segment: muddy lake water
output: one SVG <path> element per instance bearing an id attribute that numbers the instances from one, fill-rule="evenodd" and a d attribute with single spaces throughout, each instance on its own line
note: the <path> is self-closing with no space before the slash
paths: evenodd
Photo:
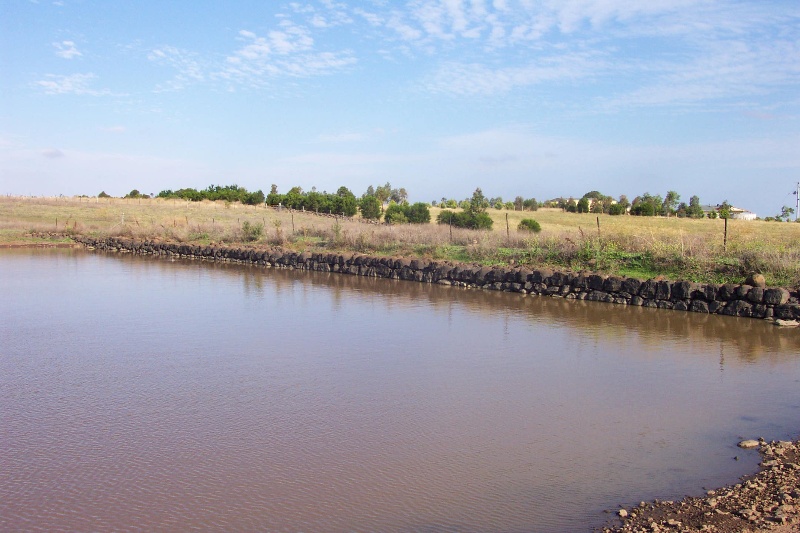
<path id="1" fill-rule="evenodd" d="M 790 439 L 800 433 L 800 333 L 757 320 L 618 306 L 352 276 L 70 250 L 0 250 L 0 531 L 411 531 L 540 532 L 589 531 L 608 522 L 619 505 L 698 494 L 757 470 L 758 454 L 735 447 L 742 438 Z"/>

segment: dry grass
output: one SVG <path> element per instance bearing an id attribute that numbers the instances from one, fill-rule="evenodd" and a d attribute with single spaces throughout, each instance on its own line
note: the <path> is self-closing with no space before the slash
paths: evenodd
<path id="1" fill-rule="evenodd" d="M 4 197 L 0 199 L 0 244 L 43 242 L 32 234 L 47 232 L 78 233 L 96 236 L 116 236 L 206 244 L 240 243 L 246 240 L 241 224 L 263 225 L 263 233 L 255 244 L 279 245 L 286 248 L 360 252 L 381 255 L 405 255 L 491 264 L 519 264 L 593 270 L 639 277 L 663 276 L 700 281 L 740 282 L 751 272 L 762 272 L 771 285 L 800 286 L 800 224 L 729 220 L 727 246 L 723 245 L 724 221 L 599 215 L 587 214 L 574 214 L 545 209 L 530 213 L 489 210 L 495 222 L 494 230 L 478 232 L 433 224 L 395 226 L 364 224 L 357 220 L 331 218 L 284 210 L 280 212 L 262 206 L 158 199 L 126 200 L 122 199 L 36 198 Z M 544 229 L 537 235 L 516 230 L 521 218 L 535 218 Z M 433 221 L 440 210 L 432 208 Z"/>

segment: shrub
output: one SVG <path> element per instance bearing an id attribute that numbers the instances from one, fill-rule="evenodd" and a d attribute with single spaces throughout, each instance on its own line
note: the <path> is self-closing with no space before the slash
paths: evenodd
<path id="1" fill-rule="evenodd" d="M 263 223 L 252 224 L 248 221 L 242 222 L 242 235 L 243 241 L 248 242 L 253 242 L 258 240 L 262 237 L 264 229 Z"/>
<path id="2" fill-rule="evenodd" d="M 442 210 L 437 217 L 437 224 L 451 224 L 452 226 L 473 229 L 491 229 L 493 224 L 491 217 L 485 212 L 476 213 L 466 212 L 455 212 L 447 210 Z"/>
<path id="3" fill-rule="evenodd" d="M 384 215 L 384 219 L 387 223 L 392 224 L 398 224 L 407 222 L 407 218 L 405 214 L 404 206 L 393 202 L 392 201 L 385 211 Z"/>
<path id="4" fill-rule="evenodd" d="M 619 203 L 615 203 L 610 206 L 609 209 L 608 213 L 611 215 L 622 215 L 626 213 L 626 208 L 623 204 Z"/>
<path id="5" fill-rule="evenodd" d="M 396 210 L 389 212 L 388 209 L 384 218 L 387 223 L 392 225 L 397 224 L 404 224 L 409 222 L 405 214 L 400 210 Z"/>
<path id="6" fill-rule="evenodd" d="M 364 219 L 375 220 L 379 220 L 381 216 L 381 203 L 375 196 L 367 195 L 361 199 L 360 204 L 361 215 Z"/>
<path id="7" fill-rule="evenodd" d="M 395 203 L 391 203 L 385 212 L 384 219 L 387 223 L 392 224 L 410 223 L 419 224 L 426 224 L 430 222 L 430 212 L 427 205 L 421 202 L 410 205 L 406 203 L 399 204 Z"/>
<path id="8" fill-rule="evenodd" d="M 541 232 L 541 225 L 536 220 L 532 219 L 526 219 L 521 220 L 518 226 L 518 231 L 527 231 L 537 233 Z"/>
<path id="9" fill-rule="evenodd" d="M 428 206 L 423 203 L 419 202 L 406 207 L 404 213 L 409 223 L 422 224 L 426 224 L 430 222 L 430 212 Z"/>

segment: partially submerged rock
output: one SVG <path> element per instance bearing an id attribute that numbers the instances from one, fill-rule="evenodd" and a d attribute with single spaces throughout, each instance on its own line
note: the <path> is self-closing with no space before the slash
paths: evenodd
<path id="1" fill-rule="evenodd" d="M 738 446 L 741 448 L 748 449 L 753 448 L 757 448 L 760 444 L 761 443 L 757 440 L 744 440 L 740 442 L 739 441 Z"/>

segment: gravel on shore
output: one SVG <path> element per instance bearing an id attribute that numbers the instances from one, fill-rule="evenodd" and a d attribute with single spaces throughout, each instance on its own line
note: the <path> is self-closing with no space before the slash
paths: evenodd
<path id="1" fill-rule="evenodd" d="M 762 459 L 760 471 L 754 475 L 742 478 L 741 482 L 729 487 L 708 491 L 704 497 L 688 497 L 680 501 L 656 501 L 649 503 L 643 502 L 632 508 L 617 510 L 617 523 L 601 529 L 605 533 L 696 532 L 736 533 L 769 531 L 775 533 L 800 532 L 800 441 L 768 441 L 758 440 L 739 443 L 742 448 L 757 447 Z"/>

